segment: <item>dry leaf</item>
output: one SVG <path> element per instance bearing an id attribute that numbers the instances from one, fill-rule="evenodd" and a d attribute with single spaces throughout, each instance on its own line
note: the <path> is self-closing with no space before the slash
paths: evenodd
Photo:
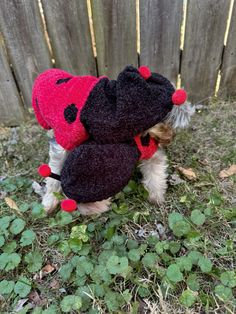
<path id="1" fill-rule="evenodd" d="M 48 274 L 55 270 L 55 267 L 49 264 L 48 264 L 42 268 L 41 271 L 46 274 Z"/>
<path id="2" fill-rule="evenodd" d="M 28 296 L 29 300 L 35 304 L 37 306 L 42 306 L 47 304 L 47 299 L 42 299 L 38 293 L 37 291 L 32 291 Z"/>
<path id="3" fill-rule="evenodd" d="M 4 199 L 6 203 L 9 207 L 15 211 L 16 211 L 19 216 L 23 217 L 23 215 L 20 211 L 16 203 L 15 202 L 15 201 L 8 197 L 5 197 Z"/>
<path id="4" fill-rule="evenodd" d="M 51 266 L 53 265 L 48 264 L 42 268 L 40 272 L 40 279 L 41 279 L 45 276 L 49 274 L 55 270 L 55 267 Z"/>
<path id="5" fill-rule="evenodd" d="M 222 178 L 226 178 L 235 174 L 236 174 L 236 165 L 234 165 L 236 164 L 232 165 L 228 168 L 221 171 L 220 170 L 219 177 Z"/>
<path id="6" fill-rule="evenodd" d="M 14 200 L 13 200 L 10 198 L 6 197 L 5 200 L 6 204 L 12 209 L 19 211 L 19 209 L 17 205 Z"/>
<path id="7" fill-rule="evenodd" d="M 29 300 L 36 304 L 36 305 L 40 305 L 41 301 L 42 301 L 37 291 L 32 291 L 28 296 Z"/>
<path id="8" fill-rule="evenodd" d="M 177 169 L 178 169 L 180 173 L 184 175 L 187 179 L 191 180 L 195 180 L 197 177 L 195 173 L 192 168 L 188 168 L 186 169 L 182 167 L 178 167 Z"/>
<path id="9" fill-rule="evenodd" d="M 61 287 L 60 286 L 59 282 L 55 279 L 53 279 L 50 283 L 50 285 L 49 285 L 52 290 L 57 290 Z"/>

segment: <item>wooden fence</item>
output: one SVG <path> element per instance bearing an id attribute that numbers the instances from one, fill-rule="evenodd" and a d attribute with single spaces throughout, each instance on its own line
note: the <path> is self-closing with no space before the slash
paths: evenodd
<path id="1" fill-rule="evenodd" d="M 7 125 L 16 125 L 24 120 L 31 105 L 31 94 L 32 84 L 37 74 L 50 67 L 59 67 L 76 74 L 107 75 L 113 79 L 126 64 L 140 65 L 144 64 L 166 76 L 175 83 L 180 84 L 185 87 L 192 102 L 202 102 L 215 94 L 217 81 L 220 73 L 220 93 L 224 96 L 232 96 L 236 94 L 236 3 L 232 0 L 66 0 L 0 0 L 0 123 Z"/>

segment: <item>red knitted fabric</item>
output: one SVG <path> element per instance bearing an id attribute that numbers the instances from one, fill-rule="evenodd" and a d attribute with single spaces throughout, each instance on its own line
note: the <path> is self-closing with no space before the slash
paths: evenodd
<path id="1" fill-rule="evenodd" d="M 43 164 L 38 168 L 38 172 L 40 176 L 45 177 L 49 177 L 51 174 L 51 169 L 47 164 Z"/>
<path id="2" fill-rule="evenodd" d="M 49 69 L 38 76 L 34 83 L 32 97 L 32 102 L 36 117 L 41 126 L 46 129 L 53 128 L 56 140 L 62 147 L 68 150 L 71 150 L 79 145 L 88 138 L 88 134 L 80 120 L 80 113 L 88 97 L 90 92 L 102 77 L 98 78 L 91 76 L 73 76 L 65 71 L 57 69 Z M 67 117 L 67 121 L 65 118 L 65 112 Z"/>
<path id="3" fill-rule="evenodd" d="M 136 144 L 141 155 L 139 158 L 140 160 L 144 159 L 148 159 L 152 157 L 157 150 L 158 148 L 158 143 L 152 138 L 149 139 L 149 141 L 148 145 L 143 145 L 141 141 L 140 135 L 137 136 L 136 135 L 134 139 L 136 143 Z"/>

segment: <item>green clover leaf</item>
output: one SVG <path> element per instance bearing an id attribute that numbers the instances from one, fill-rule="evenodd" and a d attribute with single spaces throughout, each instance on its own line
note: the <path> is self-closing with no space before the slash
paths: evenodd
<path id="1" fill-rule="evenodd" d="M 79 257 L 77 266 L 76 267 L 76 275 L 80 277 L 83 277 L 85 275 L 91 274 L 91 273 L 93 270 L 93 265 L 90 260 L 86 257 L 84 256 L 80 256 L 82 257 Z"/>
<path id="2" fill-rule="evenodd" d="M 35 232 L 29 229 L 28 229 L 24 231 L 21 236 L 20 242 L 20 246 L 24 247 L 25 246 L 32 244 L 36 237 L 36 236 Z"/>
<path id="3" fill-rule="evenodd" d="M 169 226 L 170 228 L 173 232 L 175 236 L 180 237 L 184 235 L 189 233 L 191 229 L 190 225 L 184 218 L 182 214 L 175 212 L 173 212 L 169 215 L 168 220 Z"/>
<path id="4" fill-rule="evenodd" d="M 75 311 L 80 309 L 82 305 L 82 302 L 80 297 L 75 295 L 68 295 L 64 297 L 60 304 L 60 305 L 62 312 L 66 313 L 75 310 Z"/>
<path id="5" fill-rule="evenodd" d="M 224 285 L 229 287 L 232 288 L 236 287 L 236 275 L 234 271 L 227 271 L 225 272 L 220 275 L 220 279 L 221 281 Z"/>
<path id="6" fill-rule="evenodd" d="M 174 230 L 173 229 L 174 225 L 178 222 L 183 220 L 184 219 L 182 215 L 180 213 L 176 212 L 173 212 L 169 215 L 168 220 L 168 221 L 170 229 Z"/>
<path id="7" fill-rule="evenodd" d="M 73 219 L 71 214 L 69 212 L 61 211 L 56 214 L 55 219 L 56 224 L 61 225 L 59 226 L 64 226 L 69 224 L 71 223 Z"/>
<path id="8" fill-rule="evenodd" d="M 181 247 L 180 243 L 173 241 L 172 240 L 169 244 L 169 249 L 172 254 L 176 254 L 180 249 Z"/>
<path id="9" fill-rule="evenodd" d="M 7 253 L 9 254 L 14 252 L 17 246 L 17 242 L 15 241 L 16 240 L 12 241 L 6 244 L 5 245 L 2 250 L 5 252 L 3 253 Z"/>
<path id="10" fill-rule="evenodd" d="M 0 236 L 0 247 L 2 247 L 5 243 L 5 239 L 1 234 Z"/>
<path id="11" fill-rule="evenodd" d="M 109 272 L 105 271 L 104 272 L 104 268 L 103 264 L 99 264 L 94 267 L 94 269 L 90 275 L 93 281 L 99 283 L 103 281 L 104 282 L 108 285 L 111 283 L 112 279 L 112 278 Z"/>
<path id="12" fill-rule="evenodd" d="M 198 265 L 203 273 L 209 273 L 212 269 L 212 264 L 209 258 L 202 256 L 199 258 Z"/>
<path id="13" fill-rule="evenodd" d="M 20 296 L 22 298 L 26 297 L 29 293 L 31 289 L 31 283 L 26 277 L 22 276 L 20 276 L 14 287 L 14 292 Z"/>
<path id="14" fill-rule="evenodd" d="M 146 267 L 147 267 L 151 268 L 155 266 L 158 260 L 158 255 L 155 253 L 146 253 L 142 259 L 142 264 Z"/>
<path id="15" fill-rule="evenodd" d="M 198 291 L 200 289 L 200 285 L 196 274 L 192 273 L 194 274 L 190 274 L 187 279 L 187 284 L 189 288 L 193 291 Z"/>
<path id="16" fill-rule="evenodd" d="M 189 257 L 191 261 L 193 263 L 191 264 L 197 265 L 199 260 L 202 256 L 203 255 L 199 252 L 197 251 L 190 251 L 188 255 L 188 259 Z"/>
<path id="17" fill-rule="evenodd" d="M 0 294 L 4 295 L 5 294 L 9 294 L 13 291 L 15 283 L 14 282 L 14 281 L 13 281 L 4 280 L 0 281 Z"/>
<path id="18" fill-rule="evenodd" d="M 10 232 L 15 235 L 19 234 L 24 228 L 26 224 L 24 220 L 19 218 L 15 219 L 11 224 L 10 228 Z"/>
<path id="19" fill-rule="evenodd" d="M 185 256 L 182 256 L 178 258 L 177 257 L 176 262 L 179 267 L 181 271 L 191 271 L 192 267 L 192 262 L 190 258 Z"/>
<path id="20" fill-rule="evenodd" d="M 25 255 L 24 259 L 27 264 L 28 264 L 27 267 L 28 271 L 32 273 L 36 272 L 42 268 L 43 258 L 40 252 L 36 251 L 32 252 L 31 252 Z"/>
<path id="21" fill-rule="evenodd" d="M 122 276 L 125 276 L 129 270 L 128 261 L 127 257 L 123 257 L 119 258 L 118 256 L 114 255 L 109 258 L 106 264 L 107 270 L 108 270 L 110 274 L 118 274 Z"/>
<path id="22" fill-rule="evenodd" d="M 71 275 L 74 268 L 75 267 L 71 264 L 73 263 L 68 262 L 70 263 L 67 263 L 61 267 L 59 271 L 60 277 L 61 277 L 63 281 L 67 281 L 69 280 Z"/>
<path id="23" fill-rule="evenodd" d="M 215 293 L 219 299 L 220 299 L 225 302 L 226 301 L 230 300 L 233 296 L 231 288 L 227 287 L 226 287 L 223 285 L 217 285 L 215 288 Z"/>
<path id="24" fill-rule="evenodd" d="M 0 219 L 0 234 L 5 235 L 7 231 L 8 226 L 9 228 L 10 223 L 13 218 L 12 216 L 4 216 L 4 217 Z"/>
<path id="25" fill-rule="evenodd" d="M 191 213 L 191 219 L 193 223 L 199 226 L 203 225 L 206 219 L 205 215 L 199 210 L 195 209 L 197 210 L 193 210 Z"/>
<path id="26" fill-rule="evenodd" d="M 128 257 L 131 261 L 136 262 L 140 260 L 140 254 L 139 249 L 131 249 L 128 253 Z"/>
<path id="27" fill-rule="evenodd" d="M 178 265 L 177 264 L 174 264 L 170 265 L 167 269 L 166 274 L 169 280 L 175 283 L 179 282 L 183 280 L 183 276 Z"/>
<path id="28" fill-rule="evenodd" d="M 72 227 L 70 237 L 73 238 L 79 239 L 83 241 L 83 242 L 87 242 L 89 238 L 87 234 L 86 233 L 87 226 L 85 225 L 80 225 Z"/>
<path id="29" fill-rule="evenodd" d="M 179 299 L 181 304 L 187 307 L 190 307 L 195 303 L 196 299 L 196 294 L 190 290 L 184 290 Z"/>
<path id="30" fill-rule="evenodd" d="M 19 264 L 21 260 L 21 256 L 19 254 L 15 253 L 7 254 L 9 253 L 4 253 L 0 255 L 0 270 L 1 270 L 5 269 L 3 270 L 7 271 L 15 269 Z"/>

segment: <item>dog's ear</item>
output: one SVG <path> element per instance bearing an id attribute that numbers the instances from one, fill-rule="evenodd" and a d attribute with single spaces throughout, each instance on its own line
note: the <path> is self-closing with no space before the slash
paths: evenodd
<path id="1" fill-rule="evenodd" d="M 113 196 L 125 187 L 131 176 L 136 163 L 140 155 L 135 145 L 129 144 L 105 144 L 101 145 L 91 141 L 87 141 L 72 151 L 67 158 L 64 164 L 61 174 L 61 182 L 63 191 L 67 197 L 82 203 L 99 201 L 107 198 Z"/>
<path id="2" fill-rule="evenodd" d="M 154 138 L 157 142 L 163 146 L 166 146 L 170 144 L 173 139 L 175 135 L 175 132 L 171 125 L 168 123 L 158 123 L 158 124 L 146 131 L 145 133 L 150 135 L 150 137 Z"/>

